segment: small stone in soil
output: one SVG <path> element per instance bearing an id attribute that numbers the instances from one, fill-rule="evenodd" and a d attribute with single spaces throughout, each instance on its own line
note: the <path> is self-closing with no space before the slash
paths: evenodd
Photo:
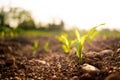
<path id="1" fill-rule="evenodd" d="M 93 57 L 97 56 L 98 53 L 96 52 L 88 52 L 84 54 L 86 55 L 84 56 L 92 58 Z"/>
<path id="2" fill-rule="evenodd" d="M 119 53 L 120 53 L 120 48 L 118 48 L 116 52 Z"/>
<path id="3" fill-rule="evenodd" d="M 36 59 L 32 59 L 32 60 L 29 61 L 31 62 L 33 61 L 36 62 L 43 64 L 46 64 L 46 61 Z"/>
<path id="4" fill-rule="evenodd" d="M 105 56 L 103 57 L 107 56 L 111 56 L 115 53 L 111 50 L 103 50 L 98 54 L 101 56 Z"/>
<path id="5" fill-rule="evenodd" d="M 55 74 L 53 77 L 52 75 L 52 80 L 57 80 L 57 76 Z"/>
<path id="6" fill-rule="evenodd" d="M 95 74 L 100 73 L 100 70 L 97 68 L 89 64 L 86 63 L 82 65 L 81 68 L 82 68 L 84 72 Z"/>
<path id="7" fill-rule="evenodd" d="M 13 80 L 22 80 L 22 79 L 16 76 L 16 78 L 15 76 Z"/>
<path id="8" fill-rule="evenodd" d="M 71 80 L 79 80 L 78 76 L 75 76 L 70 79 Z"/>

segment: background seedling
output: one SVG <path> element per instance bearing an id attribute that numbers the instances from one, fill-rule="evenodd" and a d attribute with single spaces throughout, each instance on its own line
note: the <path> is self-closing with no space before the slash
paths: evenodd
<path id="1" fill-rule="evenodd" d="M 1 33 L 1 37 L 4 38 L 5 34 L 5 32 L 3 30 Z"/>
<path id="2" fill-rule="evenodd" d="M 49 52 L 49 41 L 45 43 L 44 46 L 44 50 L 47 52 Z"/>
<path id="3" fill-rule="evenodd" d="M 38 47 L 39 44 L 38 41 L 34 41 L 33 48 L 33 53 L 36 54 Z"/>

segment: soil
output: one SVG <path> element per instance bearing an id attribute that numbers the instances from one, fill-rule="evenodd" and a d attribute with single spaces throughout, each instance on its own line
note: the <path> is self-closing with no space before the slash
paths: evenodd
<path id="1" fill-rule="evenodd" d="M 22 37 L 18 36 L 20 37 L 10 38 L 0 38 L 0 80 L 120 80 L 120 38 L 111 38 L 103 39 L 99 38 L 95 40 L 91 43 L 85 43 L 83 51 L 83 57 L 82 62 L 81 64 L 75 53 L 75 51 L 71 49 L 71 52 L 68 54 L 64 53 L 64 52 L 61 47 L 61 43 L 59 41 L 58 42 L 54 36 L 44 37 Z M 39 43 L 39 47 L 37 48 L 37 52 L 35 55 L 33 52 L 33 47 L 34 41 L 38 41 Z M 44 45 L 48 40 L 49 42 L 49 50 L 47 51 L 43 49 Z M 91 68 L 86 69 L 85 65 L 89 65 L 94 67 L 97 70 L 90 70 Z"/>

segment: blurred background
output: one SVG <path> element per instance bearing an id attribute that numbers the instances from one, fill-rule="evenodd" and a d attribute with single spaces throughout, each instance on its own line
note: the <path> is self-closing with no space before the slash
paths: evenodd
<path id="1" fill-rule="evenodd" d="M 0 29 L 1 35 L 3 35 L 8 32 L 9 34 L 13 35 L 13 32 L 19 32 L 22 30 L 29 30 L 50 31 L 71 30 L 75 28 L 77 28 L 80 30 L 88 30 L 94 26 L 95 26 L 102 23 L 106 23 L 106 25 L 100 28 L 105 30 L 105 32 L 107 31 L 109 32 L 110 30 L 119 32 L 118 31 L 120 30 L 120 13 L 119 6 L 120 8 L 119 1 L 120 0 L 83 0 L 85 1 L 81 0 L 0 0 Z M 12 29 L 12 32 L 9 31 Z"/>

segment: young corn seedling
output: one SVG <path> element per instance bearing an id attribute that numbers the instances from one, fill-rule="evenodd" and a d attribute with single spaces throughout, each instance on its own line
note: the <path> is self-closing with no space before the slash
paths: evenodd
<path id="1" fill-rule="evenodd" d="M 36 54 L 37 53 L 38 45 L 39 44 L 38 41 L 34 41 L 33 48 L 33 53 Z"/>
<path id="2" fill-rule="evenodd" d="M 69 53 L 71 49 L 71 48 L 75 41 L 70 39 L 69 39 L 67 34 L 64 33 L 57 37 L 57 38 L 61 43 L 62 41 L 62 47 L 65 52 L 65 53 Z"/>
<path id="3" fill-rule="evenodd" d="M 12 39 L 15 35 L 12 31 L 9 33 L 10 37 L 12 37 Z"/>
<path id="4" fill-rule="evenodd" d="M 1 33 L 1 37 L 4 38 L 5 36 L 5 32 L 3 30 Z"/>
<path id="5" fill-rule="evenodd" d="M 46 52 L 49 52 L 49 42 L 47 42 L 43 45 L 45 46 L 43 47 Z"/>
<path id="6" fill-rule="evenodd" d="M 94 27 L 89 30 L 88 33 L 81 37 L 80 38 L 80 34 L 78 30 L 77 29 L 75 30 L 76 40 L 74 41 L 76 41 L 74 45 L 75 49 L 76 49 L 76 53 L 79 59 L 80 59 L 80 63 L 82 63 L 82 52 L 83 46 L 86 40 L 88 40 L 92 41 L 96 34 L 97 34 L 96 29 L 96 28 L 100 26 L 104 25 L 106 24 L 101 24 L 99 25 Z"/>

